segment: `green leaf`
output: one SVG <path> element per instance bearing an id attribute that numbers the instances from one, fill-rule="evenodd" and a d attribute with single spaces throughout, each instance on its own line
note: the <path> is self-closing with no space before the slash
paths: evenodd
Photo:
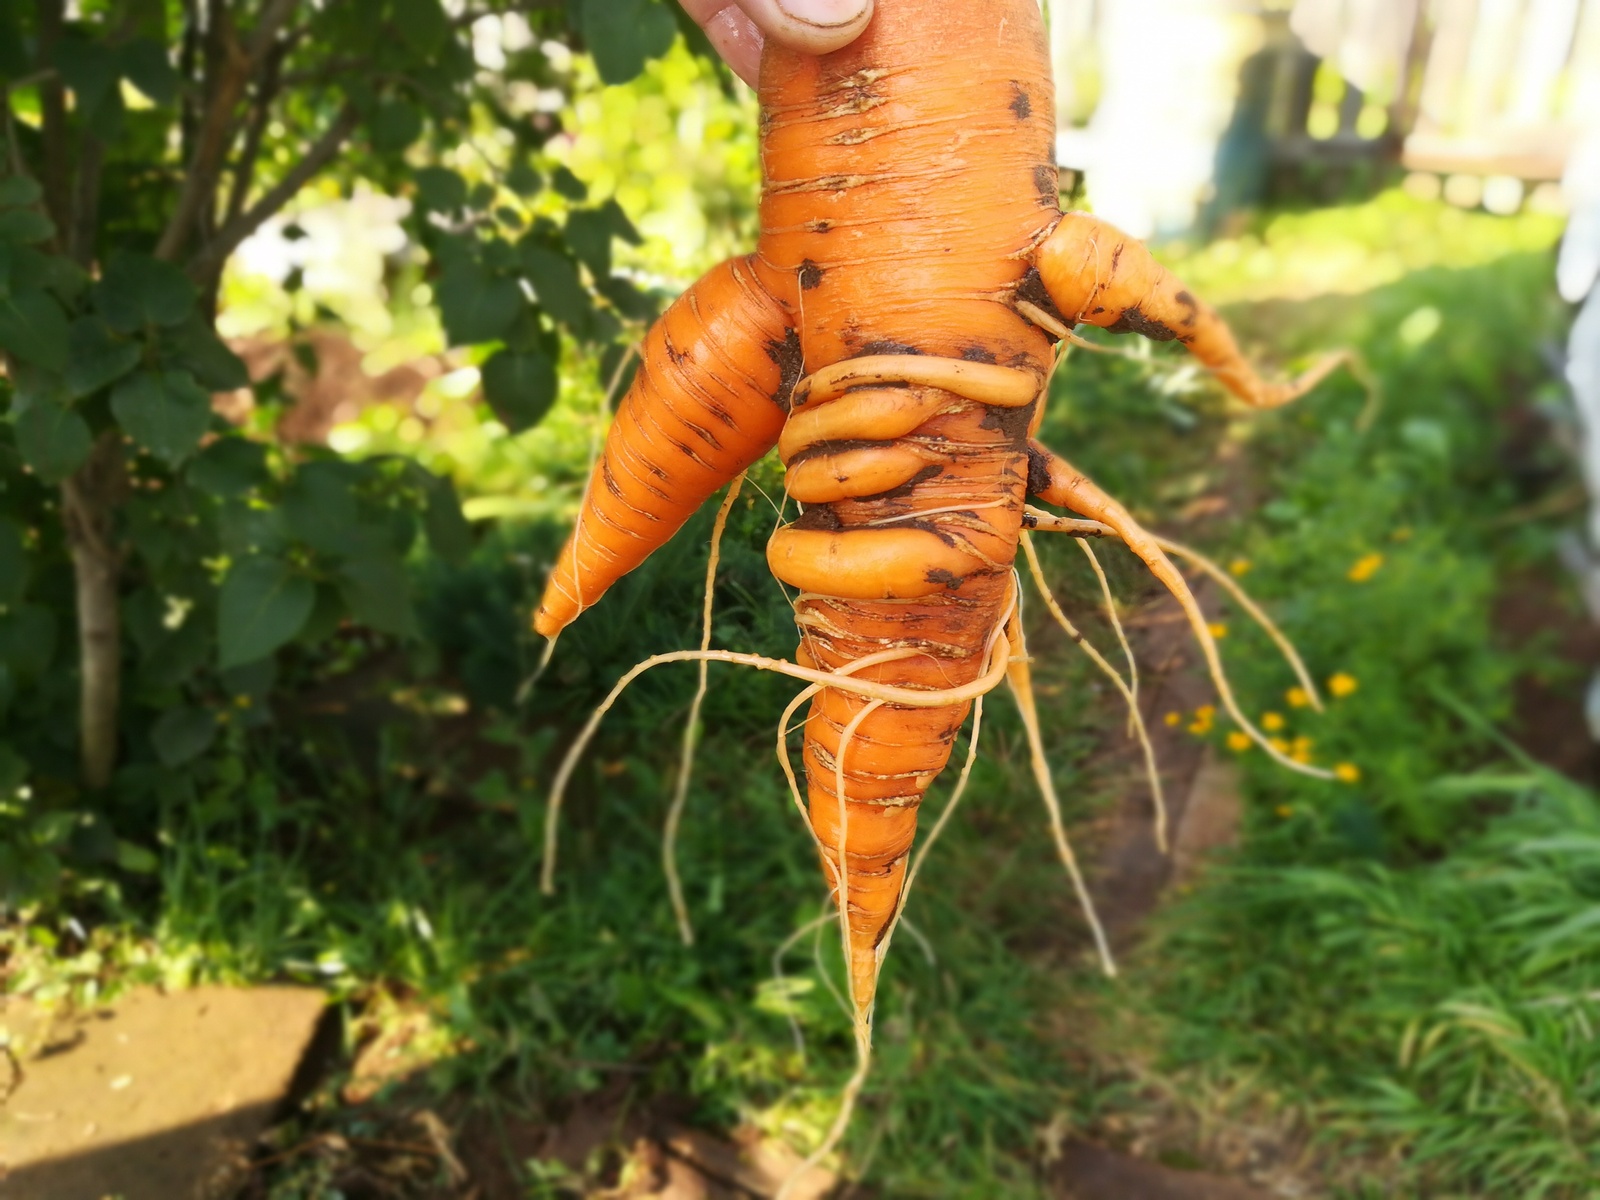
<path id="1" fill-rule="evenodd" d="M 51 50 L 54 65 L 62 80 L 75 94 L 79 113 L 90 112 L 103 102 L 116 89 L 120 76 L 115 53 L 103 43 L 75 36 L 60 39 Z"/>
<path id="2" fill-rule="evenodd" d="M 249 494 L 270 480 L 266 464 L 267 450 L 264 445 L 238 436 L 228 436 L 219 438 L 200 453 L 186 468 L 186 477 L 191 485 L 208 494 L 222 498 L 239 498 Z"/>
<path id="3" fill-rule="evenodd" d="M 639 320 L 652 320 L 657 314 L 657 302 L 650 294 L 641 290 L 623 278 L 614 275 L 596 281 L 596 289 L 604 296 L 625 316 Z"/>
<path id="4" fill-rule="evenodd" d="M 465 205 L 467 196 L 466 183 L 460 175 L 447 169 L 439 167 L 425 167 L 416 171 L 413 178 L 419 203 L 423 208 L 443 212 L 453 212 Z"/>
<path id="5" fill-rule="evenodd" d="M 156 105 L 170 105 L 177 99 L 181 78 L 169 61 L 165 47 L 154 39 L 140 38 L 124 46 L 118 55 L 120 71 L 143 95 Z"/>
<path id="6" fill-rule="evenodd" d="M 46 847 L 58 846 L 67 841 L 78 824 L 81 815 L 76 812 L 59 810 L 39 814 L 32 823 L 31 834 L 35 844 Z"/>
<path id="7" fill-rule="evenodd" d="M 569 169 L 563 165 L 558 165 L 552 172 L 552 185 L 559 194 L 570 200 L 581 201 L 587 198 L 587 186 Z"/>
<path id="8" fill-rule="evenodd" d="M 271 656 L 244 665 L 219 672 L 219 681 L 230 696 L 242 696 L 264 699 L 276 683 L 278 668 L 277 660 Z"/>
<path id="9" fill-rule="evenodd" d="M 505 183 L 511 190 L 524 197 L 532 197 L 543 188 L 543 178 L 539 172 L 524 160 L 519 160 L 511 166 L 505 177 Z"/>
<path id="10" fill-rule="evenodd" d="M 372 555 L 348 561 L 339 569 L 338 580 L 341 594 L 355 619 L 379 631 L 405 637 L 417 635 L 418 627 L 410 596 L 409 582 L 402 561 L 396 556 Z"/>
<path id="11" fill-rule="evenodd" d="M 319 583 L 313 611 L 296 639 L 302 645 L 315 646 L 333 634 L 345 617 L 347 609 L 341 594 L 336 588 Z"/>
<path id="12" fill-rule="evenodd" d="M 429 58 L 439 53 L 445 46 L 450 36 L 449 18 L 437 0 L 392 0 L 395 23 L 404 42 L 420 57 Z"/>
<path id="13" fill-rule="evenodd" d="M 25 51 L 25 44 L 17 6 L 0 1 L 0 81 L 28 74 L 30 64 Z"/>
<path id="14" fill-rule="evenodd" d="M 209 395 L 186 371 L 168 371 L 158 375 L 143 371 L 123 381 L 112 391 L 111 408 L 121 427 L 149 452 L 170 466 L 176 466 L 193 453 L 209 426 L 212 414 Z"/>
<path id="15" fill-rule="evenodd" d="M 132 333 L 147 324 L 166 326 L 178 324 L 186 318 L 198 298 L 194 285 L 179 267 L 144 254 L 122 251 L 113 256 L 95 290 L 97 307 L 115 329 L 124 333 Z"/>
<path id="16" fill-rule="evenodd" d="M 115 856 L 117 865 L 120 869 L 137 874 L 153 874 L 158 870 L 160 863 L 158 858 L 152 851 L 122 839 L 117 839 Z"/>
<path id="17" fill-rule="evenodd" d="M 581 28 L 586 45 L 594 59 L 602 81 L 608 84 L 626 83 L 641 73 L 647 60 L 665 53 L 672 45 L 677 33 L 676 23 L 670 11 L 656 0 L 582 0 Z"/>
<path id="18" fill-rule="evenodd" d="M 353 464 L 337 461 L 316 461 L 301 466 L 284 491 L 281 508 L 289 533 L 321 553 L 338 555 L 347 554 L 358 548 L 360 543 L 360 511 L 355 489 L 360 479 L 359 471 Z"/>
<path id="19" fill-rule="evenodd" d="M 103 320 L 93 316 L 85 316 L 73 322 L 69 332 L 69 357 L 63 377 L 68 396 L 75 400 L 89 395 L 121 378 L 139 362 L 142 348 L 136 343 L 120 339 Z"/>
<path id="20" fill-rule="evenodd" d="M 19 175 L 0 176 L 0 208 L 21 207 L 37 204 L 42 197 L 42 189 L 39 183 L 31 177 Z"/>
<path id="21" fill-rule="evenodd" d="M 615 199 L 610 199 L 600 208 L 575 210 L 569 215 L 566 227 L 566 237 L 575 254 L 591 271 L 598 280 L 610 276 L 612 264 L 611 245 L 615 237 L 636 245 L 641 243 L 640 235 Z"/>
<path id="22" fill-rule="evenodd" d="M 0 607 L 9 608 L 19 603 L 25 593 L 31 569 L 22 527 L 12 520 L 0 516 Z"/>
<path id="23" fill-rule="evenodd" d="M 423 116 L 416 106 L 402 99 L 393 99 L 380 105 L 369 121 L 368 128 L 373 150 L 381 154 L 397 153 L 412 145 L 421 135 L 423 128 Z"/>
<path id="24" fill-rule="evenodd" d="M 8 745 L 0 742 L 0 797 L 10 798 L 27 780 L 29 765 L 26 759 Z"/>
<path id="25" fill-rule="evenodd" d="M 576 265 L 569 258 L 526 238 L 519 247 L 521 263 L 536 293 L 540 305 L 553 317 L 580 335 L 587 331 L 592 309 L 589 294 L 582 284 Z"/>
<path id="26" fill-rule="evenodd" d="M 440 276 L 435 288 L 435 294 L 451 345 L 475 344 L 497 339 L 505 333 L 526 303 L 521 287 L 514 279 L 492 276 L 473 263 L 457 263 L 447 268 Z"/>
<path id="27" fill-rule="evenodd" d="M 104 142 L 114 142 L 121 137 L 126 111 L 120 88 L 107 91 L 101 100 L 86 112 L 85 117 L 89 130 Z"/>
<path id="28" fill-rule="evenodd" d="M 172 688 L 181 684 L 210 659 L 213 648 L 211 623 L 192 615 L 180 627 L 167 633 L 152 649 L 140 672 L 140 685 L 152 689 Z"/>
<path id="29" fill-rule="evenodd" d="M 69 259 L 61 255 L 43 253 L 32 247 L 13 244 L 8 247 L 11 259 L 10 286 L 13 291 L 43 290 L 52 293 L 65 305 L 70 307 L 89 284 L 88 275 Z"/>
<path id="30" fill-rule="evenodd" d="M 9 666 L 14 675 L 24 681 L 44 675 L 51 665 L 55 653 L 58 625 L 54 613 L 47 607 L 37 604 L 23 604 L 0 616 L 0 662 Z"/>
<path id="31" fill-rule="evenodd" d="M 465 517 L 453 482 L 446 477 L 432 476 L 427 488 L 424 529 L 430 545 L 441 558 L 453 565 L 462 565 L 470 555 L 473 540 L 470 525 Z"/>
<path id="32" fill-rule="evenodd" d="M 68 359 L 69 327 L 65 316 L 55 299 L 42 290 L 30 290 L 0 296 L 0 349 L 6 349 L 21 360 L 58 372 L 65 367 Z"/>
<path id="33" fill-rule="evenodd" d="M 639 359 L 630 346 L 619 343 L 613 343 L 607 347 L 601 356 L 599 374 L 600 385 L 607 391 L 612 409 L 617 407 L 630 390 L 639 368 Z"/>
<path id="34" fill-rule="evenodd" d="M 550 410 L 559 392 L 555 359 L 536 351 L 521 352 L 501 351 L 484 363 L 482 369 L 482 383 L 485 397 L 499 419 L 513 433 L 521 432 L 538 424 Z"/>
<path id="35" fill-rule="evenodd" d="M 284 512 L 280 505 L 258 506 L 242 500 L 225 500 L 220 503 L 216 517 L 216 528 L 219 543 L 224 553 L 235 558 L 257 553 L 275 553 L 287 550 L 291 541 Z"/>
<path id="36" fill-rule="evenodd" d="M 212 325 L 196 310 L 163 337 L 163 346 L 176 365 L 188 369 L 204 387 L 214 391 L 229 391 L 248 386 L 251 380 L 245 362 L 219 338 Z"/>
<path id="37" fill-rule="evenodd" d="M 47 483 L 58 483 L 76 470 L 88 456 L 92 443 L 92 436 L 88 425 L 77 412 L 53 402 L 41 400 L 32 404 L 16 419 L 15 434 L 18 448 L 27 464 Z"/>
<path id="38" fill-rule="evenodd" d="M 150 739 L 158 757 L 166 767 L 178 767 L 199 757 L 213 742 L 217 729 L 216 719 L 210 711 L 201 708 L 185 706 L 167 709 L 151 728 Z"/>
<path id="39" fill-rule="evenodd" d="M 47 240 L 55 234 L 55 226 L 45 215 L 32 209 L 12 209 L 0 212 L 0 240 L 21 244 L 37 243 Z"/>
<path id="40" fill-rule="evenodd" d="M 234 565 L 222 585 L 218 612 L 219 664 L 224 669 L 250 663 L 267 656 L 294 638 L 305 624 L 315 600 L 315 586 L 309 579 L 293 574 L 287 562 L 268 558 L 251 558 Z"/>

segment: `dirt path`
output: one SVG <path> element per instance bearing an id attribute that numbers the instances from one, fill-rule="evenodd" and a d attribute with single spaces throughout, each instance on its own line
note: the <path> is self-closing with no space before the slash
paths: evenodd
<path id="1" fill-rule="evenodd" d="M 4 1000 L 0 1015 L 15 1075 L 0 1101 L 0 1195 L 7 1200 L 194 1200 L 226 1192 L 241 1152 L 252 1145 L 280 1110 L 327 1006 L 322 992 L 299 988 L 201 989 L 167 995 L 144 989 L 88 1014 L 61 1020 L 20 999 Z"/>

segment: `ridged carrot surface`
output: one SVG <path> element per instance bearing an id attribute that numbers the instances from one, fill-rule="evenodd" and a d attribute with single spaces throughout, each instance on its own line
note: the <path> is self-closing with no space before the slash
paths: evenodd
<path id="1" fill-rule="evenodd" d="M 1030 483 L 1029 436 L 1057 337 L 1078 322 L 1183 342 L 1245 401 L 1280 403 L 1297 389 L 1266 387 L 1243 360 L 1221 320 L 1168 276 L 1138 243 L 1087 214 L 1061 215 L 1053 153 L 1055 100 L 1038 0 L 878 0 L 874 21 L 853 46 L 816 59 L 768 44 L 760 92 L 764 186 L 757 253 L 713 272 L 673 307 L 649 337 L 644 367 L 611 432 L 574 531 L 535 621 L 552 636 L 671 535 L 705 498 L 776 443 L 804 515 L 775 534 L 767 550 L 772 573 L 797 590 L 798 664 L 834 672 L 884 650 L 903 653 L 853 677 L 934 694 L 984 677 L 1014 595 L 1011 572 Z M 830 688 L 816 695 L 804 728 L 809 815 L 836 898 L 841 847 L 852 987 L 859 1013 L 872 1007 L 884 938 L 896 915 L 922 799 L 947 762 L 970 701 L 915 709 Z"/>

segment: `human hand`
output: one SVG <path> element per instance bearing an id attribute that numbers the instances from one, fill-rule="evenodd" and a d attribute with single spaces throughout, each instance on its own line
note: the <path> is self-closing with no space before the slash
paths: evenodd
<path id="1" fill-rule="evenodd" d="M 770 37 L 794 49 L 813 54 L 827 53 L 849 44 L 864 31 L 873 14 L 875 0 L 687 0 L 679 0 L 689 15 L 702 27 L 711 42 L 731 68 L 752 87 L 758 86 L 763 38 Z"/>

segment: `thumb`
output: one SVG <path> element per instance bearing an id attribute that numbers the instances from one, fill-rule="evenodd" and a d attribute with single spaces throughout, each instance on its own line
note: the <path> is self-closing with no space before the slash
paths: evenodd
<path id="1" fill-rule="evenodd" d="M 820 54 L 839 49 L 853 41 L 865 30 L 873 15 L 874 0 L 738 0 L 739 7 L 746 12 L 765 35 L 786 46 L 807 53 Z"/>

